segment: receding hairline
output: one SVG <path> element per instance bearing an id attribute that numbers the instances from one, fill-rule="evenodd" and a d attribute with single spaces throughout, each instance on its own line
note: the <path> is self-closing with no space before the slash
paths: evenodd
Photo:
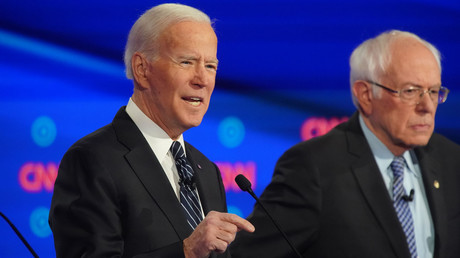
<path id="1" fill-rule="evenodd" d="M 197 21 L 193 20 L 186 20 L 184 21 L 177 22 L 169 24 L 162 32 L 158 35 L 156 47 L 158 48 L 160 54 L 161 53 L 160 49 L 166 45 L 168 45 L 172 42 L 177 42 L 180 40 L 177 38 L 181 33 L 169 33 L 173 26 L 174 27 L 180 24 L 186 23 L 190 23 L 201 24 L 209 27 L 209 32 L 212 33 L 216 43 L 216 48 L 218 39 L 216 34 L 214 30 L 210 24 L 206 22 Z M 206 58 L 205 63 L 213 63 L 218 65 L 219 61 L 216 55 L 211 58 Z M 188 60 L 196 60 L 196 55 L 185 54 L 179 57 Z M 154 59 L 158 57 L 158 55 L 153 57 Z M 194 25 L 191 27 L 195 29 Z"/>
<path id="2" fill-rule="evenodd" d="M 375 37 L 367 39 L 354 49 L 349 59 L 350 69 L 350 75 L 349 79 L 351 92 L 355 81 L 360 80 L 376 80 L 385 73 L 392 61 L 393 55 L 394 42 L 410 38 L 424 46 L 432 53 L 437 63 L 440 72 L 442 72 L 441 59 L 441 54 L 437 48 L 433 44 L 413 33 L 405 31 L 395 30 L 390 30 L 381 33 Z M 357 107 L 356 99 L 352 91 L 351 93 L 352 99 L 355 106 Z"/>
<path id="3" fill-rule="evenodd" d="M 127 78 L 132 79 L 131 59 L 134 53 L 137 52 L 143 53 L 152 58 L 156 56 L 156 47 L 159 36 L 171 26 L 178 23 L 187 21 L 208 23 L 215 34 L 213 22 L 207 14 L 196 8 L 190 6 L 179 4 L 162 4 L 153 7 L 143 13 L 135 22 L 131 28 L 128 37 L 125 47 L 124 60 Z"/>

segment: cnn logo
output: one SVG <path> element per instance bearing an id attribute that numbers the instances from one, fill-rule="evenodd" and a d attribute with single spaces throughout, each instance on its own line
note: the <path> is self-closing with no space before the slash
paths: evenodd
<path id="1" fill-rule="evenodd" d="M 312 117 L 305 120 L 306 121 L 302 124 L 301 131 L 301 137 L 303 141 L 308 140 L 315 137 L 323 135 L 330 131 L 332 129 L 339 124 L 348 120 L 348 117 L 344 117 L 340 118 L 334 117 L 328 119 L 324 117 Z"/>
<path id="2" fill-rule="evenodd" d="M 54 188 L 54 184 L 58 173 L 58 164 L 51 162 L 45 164 L 41 162 L 27 162 L 20 168 L 18 176 L 19 184 L 25 191 L 30 192 L 39 192 L 43 191 L 52 192 Z"/>

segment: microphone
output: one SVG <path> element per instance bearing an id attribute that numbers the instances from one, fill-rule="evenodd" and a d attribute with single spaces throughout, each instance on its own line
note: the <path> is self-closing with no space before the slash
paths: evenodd
<path id="1" fill-rule="evenodd" d="M 268 216 L 287 242 L 291 248 L 295 253 L 297 256 L 302 258 L 302 256 L 290 241 L 284 232 L 273 218 L 271 215 L 263 205 L 253 191 L 251 187 L 251 183 L 244 175 L 240 174 L 235 177 L 235 181 L 241 190 L 249 193 L 257 202 L 262 208 Z"/>
<path id="2" fill-rule="evenodd" d="M 27 241 L 20 232 L 10 220 L 1 212 L 0 211 L 0 215 L 9 225 L 27 248 L 34 258 L 38 258 L 39 257 L 37 254 Z"/>
<path id="3" fill-rule="evenodd" d="M 406 195 L 402 196 L 402 199 L 406 201 L 406 202 L 410 202 L 413 201 L 414 197 L 414 193 L 415 193 L 414 189 L 411 189 L 409 196 Z"/>
<path id="4" fill-rule="evenodd" d="M 185 188 L 185 186 L 189 187 L 191 191 L 194 191 L 196 188 L 196 179 L 194 175 L 191 179 L 187 179 L 187 178 L 182 180 L 181 178 L 179 181 L 179 185 L 183 185 Z"/>
<path id="5" fill-rule="evenodd" d="M 186 182 L 188 186 L 189 186 L 192 191 L 194 191 L 196 188 L 196 177 L 194 176 L 190 179 L 192 180 L 187 180 L 187 182 Z"/>

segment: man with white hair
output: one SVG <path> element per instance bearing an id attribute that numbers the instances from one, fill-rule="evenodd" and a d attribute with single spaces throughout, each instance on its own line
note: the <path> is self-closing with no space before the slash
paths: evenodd
<path id="1" fill-rule="evenodd" d="M 61 161 L 52 199 L 49 222 L 53 232 L 57 257 L 229 257 L 227 247 L 234 239 L 237 231 L 244 230 L 252 232 L 254 228 L 249 222 L 233 214 L 227 214 L 225 193 L 219 169 L 216 165 L 183 139 L 183 132 L 200 124 L 207 110 L 214 87 L 217 68 L 217 39 L 208 16 L 195 8 L 178 4 L 162 4 L 149 10 L 138 19 L 130 31 L 125 52 L 126 75 L 134 81 L 134 91 L 127 105 L 119 110 L 112 123 L 77 141 L 66 153 Z"/>
<path id="2" fill-rule="evenodd" d="M 446 101 L 449 90 L 441 85 L 440 53 L 431 44 L 411 33 L 393 30 L 364 42 L 355 49 L 350 58 L 350 83 L 353 100 L 358 110 L 348 121 L 338 126 L 325 135 L 297 144 L 284 153 L 277 163 L 272 180 L 260 197 L 261 201 L 277 220 L 300 253 L 305 257 L 460 257 L 460 146 L 433 132 L 437 105 Z M 292 257 L 293 252 L 257 203 L 248 220 L 258 229 L 252 234 L 239 234 L 231 247 L 233 257 Z"/>

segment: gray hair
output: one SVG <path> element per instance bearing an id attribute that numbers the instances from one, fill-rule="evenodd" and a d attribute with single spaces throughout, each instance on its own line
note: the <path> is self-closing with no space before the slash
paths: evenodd
<path id="1" fill-rule="evenodd" d="M 197 9 L 192 7 L 180 4 L 161 4 L 148 10 L 141 16 L 137 20 L 130 30 L 125 48 L 124 58 L 126 78 L 133 79 L 133 74 L 131 64 L 131 60 L 134 53 L 138 52 L 146 54 L 149 59 L 153 59 L 156 57 L 158 44 L 156 41 L 164 30 L 168 27 L 174 24 L 185 21 L 192 21 L 208 23 L 212 25 L 209 16 Z"/>
<path id="2" fill-rule="evenodd" d="M 352 53 L 349 61 L 350 65 L 350 89 L 352 90 L 354 82 L 358 80 L 375 81 L 379 81 L 380 77 L 385 73 L 391 61 L 391 49 L 392 43 L 401 38 L 412 38 L 423 44 L 425 46 L 431 51 L 435 58 L 441 71 L 441 56 L 439 51 L 430 43 L 422 39 L 418 36 L 412 33 L 398 30 L 390 30 L 382 33 L 376 37 L 367 40 L 360 44 Z M 374 96 L 380 96 L 381 88 L 374 87 L 373 92 Z M 358 102 L 352 91 L 352 95 L 353 104 L 358 108 Z"/>

